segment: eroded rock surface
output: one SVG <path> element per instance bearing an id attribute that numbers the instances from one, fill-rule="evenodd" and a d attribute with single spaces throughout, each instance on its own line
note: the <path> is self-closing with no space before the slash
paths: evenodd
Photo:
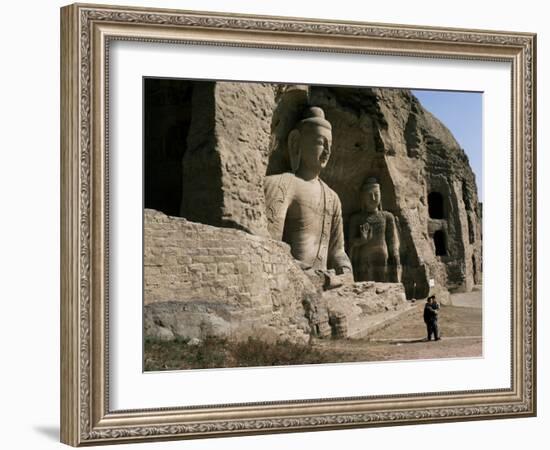
<path id="1" fill-rule="evenodd" d="M 329 319 L 334 338 L 364 338 L 377 327 L 396 317 L 404 310 L 411 306 L 406 299 L 404 288 L 401 283 L 389 283 L 359 282 L 325 292 L 323 296 L 327 304 Z"/>

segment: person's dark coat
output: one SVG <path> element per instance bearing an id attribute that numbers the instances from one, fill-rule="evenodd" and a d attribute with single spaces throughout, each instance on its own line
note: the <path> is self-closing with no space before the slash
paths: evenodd
<path id="1" fill-rule="evenodd" d="M 425 324 L 426 323 L 428 323 L 434 320 L 437 316 L 435 311 L 431 303 L 426 303 L 424 309 L 424 313 L 423 315 Z"/>
<path id="2" fill-rule="evenodd" d="M 426 303 L 424 310 L 424 322 L 426 323 L 427 327 L 428 340 L 432 340 L 432 334 L 436 340 L 439 340 L 439 327 L 438 322 L 439 304 L 435 303 Z"/>

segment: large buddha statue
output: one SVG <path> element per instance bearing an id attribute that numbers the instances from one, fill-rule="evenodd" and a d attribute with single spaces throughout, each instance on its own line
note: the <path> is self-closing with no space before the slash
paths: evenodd
<path id="1" fill-rule="evenodd" d="M 349 224 L 349 247 L 355 281 L 401 282 L 401 269 L 399 251 L 399 241 L 395 219 L 393 214 L 380 208 L 381 198 L 380 186 L 375 178 L 368 178 L 361 190 L 361 211 L 352 215 Z"/>
<path id="2" fill-rule="evenodd" d="M 331 154 L 332 134 L 331 124 L 326 120 L 322 108 L 311 107 L 306 110 L 302 119 L 288 135 L 288 148 L 291 172 L 268 176 L 265 180 L 265 189 L 268 229 L 272 237 L 284 241 L 290 245 L 292 255 L 300 264 L 303 269 L 333 269 L 337 275 L 351 272 L 351 264 L 344 250 L 344 240 L 341 209 L 341 204 L 337 194 L 319 178 L 320 172 L 327 164 Z"/>

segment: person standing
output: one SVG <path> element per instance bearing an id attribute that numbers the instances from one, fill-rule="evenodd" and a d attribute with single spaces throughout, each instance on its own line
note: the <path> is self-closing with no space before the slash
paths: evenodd
<path id="1" fill-rule="evenodd" d="M 434 340 L 438 341 L 439 340 L 441 339 L 440 334 L 440 330 L 438 321 L 440 309 L 440 306 L 437 301 L 435 296 L 432 295 L 432 302 L 431 304 L 434 315 L 433 318 L 432 327 L 434 335 Z"/>
<path id="2" fill-rule="evenodd" d="M 427 327 L 427 340 L 431 342 L 433 334 L 434 340 L 440 340 L 440 334 L 438 321 L 438 317 L 440 308 L 434 296 L 433 295 L 428 298 L 424 308 L 424 321 Z"/>

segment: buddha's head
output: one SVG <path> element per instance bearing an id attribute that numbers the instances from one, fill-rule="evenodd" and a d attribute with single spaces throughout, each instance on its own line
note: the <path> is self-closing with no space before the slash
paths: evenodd
<path id="1" fill-rule="evenodd" d="M 323 110 L 318 107 L 309 107 L 305 112 L 303 118 L 290 133 L 288 139 L 288 145 L 290 162 L 292 171 L 296 174 L 300 169 L 318 174 L 327 164 L 330 157 L 332 141 L 332 128 L 330 123 L 325 118 Z"/>
<path id="2" fill-rule="evenodd" d="M 380 206 L 381 198 L 380 186 L 376 178 L 370 176 L 361 187 L 361 205 L 362 209 L 371 212 L 378 210 Z"/>

